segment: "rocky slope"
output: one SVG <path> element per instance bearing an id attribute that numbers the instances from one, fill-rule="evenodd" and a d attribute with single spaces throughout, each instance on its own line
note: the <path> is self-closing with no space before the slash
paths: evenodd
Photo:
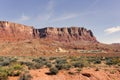
<path id="1" fill-rule="evenodd" d="M 15 53 L 16 55 L 23 53 L 32 53 L 30 54 L 37 53 L 46 53 L 50 52 L 55 53 L 56 49 L 59 49 L 59 47 L 66 50 L 70 51 L 72 51 L 68 49 L 77 50 L 90 50 L 110 52 L 120 52 L 120 45 L 110 45 L 99 43 L 96 38 L 93 34 L 91 30 L 88 30 L 82 27 L 72 27 L 68 28 L 66 27 L 62 28 L 58 28 L 48 27 L 40 29 L 35 29 L 34 27 L 30 26 L 28 26 L 20 24 L 13 23 L 5 21 L 0 21 L 0 52 L 2 56 L 3 52 L 5 54 Z M 12 41 L 13 42 L 15 43 L 13 45 Z M 10 42 L 12 43 L 8 43 L 9 42 Z M 47 50 L 49 51 L 46 51 Z"/>
<path id="2" fill-rule="evenodd" d="M 5 21 L 0 21 L 0 40 L 6 41 L 5 40 L 11 41 L 18 40 L 24 40 L 38 38 L 43 39 L 43 38 L 51 40 L 63 41 L 67 42 L 74 41 L 83 41 L 81 40 L 88 41 L 97 42 L 97 41 L 93 34 L 91 30 L 88 30 L 82 27 L 80 28 L 76 27 L 64 28 L 57 28 L 49 27 L 41 29 L 36 29 L 30 26 L 28 26 L 20 24 L 13 23 Z"/>

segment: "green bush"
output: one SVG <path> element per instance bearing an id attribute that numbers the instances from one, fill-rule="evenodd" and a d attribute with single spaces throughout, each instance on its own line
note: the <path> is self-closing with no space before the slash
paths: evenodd
<path id="1" fill-rule="evenodd" d="M 84 67 L 84 64 L 79 61 L 80 62 L 74 62 L 72 65 L 75 67 L 79 67 L 80 68 Z"/>
<path id="2" fill-rule="evenodd" d="M 21 75 L 19 79 L 20 80 L 32 80 L 32 77 L 29 73 L 25 73 Z"/>
<path id="3" fill-rule="evenodd" d="M 35 69 L 39 69 L 45 65 L 41 63 L 36 63 L 35 65 Z"/>
<path id="4" fill-rule="evenodd" d="M 63 64 L 67 63 L 66 59 L 58 58 L 57 60 L 56 58 L 56 63 L 59 64 Z"/>
<path id="5" fill-rule="evenodd" d="M 7 73 L 3 72 L 0 72 L 0 80 L 8 80 L 8 76 Z"/>
<path id="6" fill-rule="evenodd" d="M 20 75 L 22 71 L 18 70 L 16 71 L 12 70 L 8 70 L 7 72 L 8 76 L 19 76 Z"/>
<path id="7" fill-rule="evenodd" d="M 47 62 L 46 65 L 49 69 L 52 65 L 52 63 L 51 62 Z"/>
<path id="8" fill-rule="evenodd" d="M 114 64 L 112 60 L 113 59 L 107 59 L 106 62 L 107 65 L 113 65 Z"/>
<path id="9" fill-rule="evenodd" d="M 43 57 L 39 57 L 41 58 L 36 58 L 32 60 L 33 62 L 40 63 L 46 63 L 47 59 Z"/>
<path id="10" fill-rule="evenodd" d="M 64 64 L 63 63 L 62 68 L 68 70 L 71 68 L 71 65 L 67 63 L 68 64 Z"/>
<path id="11" fill-rule="evenodd" d="M 8 60 L 1 62 L 0 61 L 0 66 L 8 66 L 10 63 L 10 61 L 6 61 Z"/>
<path id="12" fill-rule="evenodd" d="M 55 67 L 51 67 L 53 68 L 49 68 L 51 69 L 49 70 L 52 75 L 56 75 L 58 73 L 58 69 Z"/>
<path id="13" fill-rule="evenodd" d="M 22 62 L 21 60 L 20 64 L 22 65 L 26 65 L 28 68 L 29 69 L 35 69 L 35 64 L 31 62 Z"/>
<path id="14" fill-rule="evenodd" d="M 19 70 L 23 69 L 23 66 L 20 64 L 15 64 L 12 66 L 14 70 Z"/>
<path id="15" fill-rule="evenodd" d="M 94 62 L 94 64 L 101 64 L 101 60 L 100 59 L 96 59 Z"/>
<path id="16" fill-rule="evenodd" d="M 50 57 L 49 60 L 55 60 L 57 58 L 55 57 Z"/>

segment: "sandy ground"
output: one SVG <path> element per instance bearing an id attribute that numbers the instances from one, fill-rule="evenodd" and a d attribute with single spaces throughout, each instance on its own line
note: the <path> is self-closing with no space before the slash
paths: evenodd
<path id="1" fill-rule="evenodd" d="M 120 80 L 120 71 L 116 69 L 101 69 L 97 71 L 96 70 L 95 68 L 84 68 L 81 72 L 75 71 L 77 70 L 72 69 L 68 71 L 64 70 L 58 71 L 60 72 L 56 75 L 49 75 L 45 73 L 49 73 L 49 69 L 45 68 L 41 69 L 33 70 L 30 70 L 30 73 L 32 76 L 33 77 L 32 80 Z M 18 80 L 18 77 L 9 77 L 9 80 Z M 73 74 L 69 74 L 68 72 L 73 72 Z"/>

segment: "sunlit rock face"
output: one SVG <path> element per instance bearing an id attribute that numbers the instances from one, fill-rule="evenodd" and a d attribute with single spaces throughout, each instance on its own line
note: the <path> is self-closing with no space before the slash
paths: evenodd
<path id="1" fill-rule="evenodd" d="M 39 34 L 40 38 L 46 38 L 54 40 L 63 41 L 69 42 L 74 41 L 82 41 L 80 40 L 90 41 L 97 42 L 97 41 L 93 34 L 91 30 L 88 30 L 82 27 L 74 27 L 66 28 L 68 27 L 62 28 L 58 28 L 50 27 L 46 27 L 48 28 L 39 29 Z"/>
<path id="2" fill-rule="evenodd" d="M 20 24 L 13 23 L 5 21 L 0 21 L 0 40 L 9 40 L 7 41 L 21 40 L 31 39 L 35 38 L 37 32 L 36 31 L 33 27 Z"/>
<path id="3" fill-rule="evenodd" d="M 5 21 L 0 21 L 0 40 L 4 40 L 2 41 L 6 40 L 10 41 L 23 40 L 33 39 L 37 38 L 42 39 L 46 39 L 60 41 L 66 42 L 79 41 L 88 41 L 97 42 L 97 41 L 91 30 L 87 30 L 86 28 L 80 27 L 72 27 L 68 28 L 66 27 L 62 28 L 58 28 L 50 27 L 39 29 L 35 29 L 34 27 L 30 26 L 23 25 L 21 24 L 13 23 Z"/>

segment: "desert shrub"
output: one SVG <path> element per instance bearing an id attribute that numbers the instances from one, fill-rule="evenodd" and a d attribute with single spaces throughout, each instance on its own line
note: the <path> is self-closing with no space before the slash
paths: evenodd
<path id="1" fill-rule="evenodd" d="M 59 69 L 58 70 L 64 69 L 68 69 L 72 66 L 68 64 L 67 59 L 61 58 L 57 58 L 55 62 L 55 66 Z"/>
<path id="2" fill-rule="evenodd" d="M 14 70 L 8 69 L 10 70 L 6 70 L 8 71 L 6 72 L 8 76 L 19 76 L 20 75 L 22 71 L 18 70 Z"/>
<path id="3" fill-rule="evenodd" d="M 7 73 L 3 72 L 0 72 L 0 80 L 8 80 L 8 76 Z"/>
<path id="4" fill-rule="evenodd" d="M 77 61 L 79 62 L 75 62 L 71 64 L 75 67 L 79 67 L 80 68 L 84 67 L 84 65 L 85 64 L 81 63 L 81 61 Z"/>
<path id="5" fill-rule="evenodd" d="M 29 68 L 27 69 L 35 69 L 35 64 L 31 62 L 21 62 L 23 61 L 19 62 L 21 65 L 25 65 Z"/>
<path id="6" fill-rule="evenodd" d="M 52 63 L 51 62 L 47 62 L 46 65 L 49 69 L 52 65 Z"/>
<path id="7" fill-rule="evenodd" d="M 15 71 L 11 74 L 14 74 L 11 76 L 19 76 L 21 73 L 21 71 L 17 70 L 19 71 Z"/>
<path id="8" fill-rule="evenodd" d="M 25 73 L 21 75 L 19 79 L 20 80 L 32 80 L 32 77 L 29 73 Z"/>
<path id="9" fill-rule="evenodd" d="M 100 64 L 101 62 L 101 60 L 100 59 L 96 59 L 94 62 L 94 64 Z"/>
<path id="10" fill-rule="evenodd" d="M 72 63 L 72 66 L 80 68 L 86 67 L 90 65 L 90 63 L 89 63 L 87 58 L 85 57 L 81 57 L 80 59 L 79 57 L 77 61 L 70 62 Z"/>
<path id="11" fill-rule="evenodd" d="M 83 65 L 83 67 L 87 67 L 91 65 L 89 64 L 92 62 L 87 61 L 89 60 L 85 58 L 84 60 L 84 57 L 81 61 L 81 62 Z"/>
<path id="12" fill-rule="evenodd" d="M 40 62 L 42 63 L 36 62 L 20 62 L 21 65 L 25 65 L 29 68 L 27 69 L 39 69 L 44 66 L 44 64 L 48 63 L 46 62 Z"/>
<path id="13" fill-rule="evenodd" d="M 49 70 L 51 74 L 56 75 L 58 72 L 59 71 L 58 68 L 54 67 L 51 67 Z"/>
<path id="14" fill-rule="evenodd" d="M 47 59 L 43 57 L 38 57 L 40 58 L 36 58 L 32 60 L 33 62 L 40 63 L 44 63 L 48 60 Z"/>
<path id="15" fill-rule="evenodd" d="M 64 64 L 56 64 L 55 67 L 57 67 L 58 70 L 61 70 L 62 69 L 62 65 Z"/>
<path id="16" fill-rule="evenodd" d="M 35 66 L 35 69 L 39 69 L 45 65 L 41 63 L 37 63 L 33 66 Z"/>
<path id="17" fill-rule="evenodd" d="M 23 69 L 23 66 L 20 64 L 15 64 L 12 66 L 14 70 L 19 70 Z"/>
<path id="18" fill-rule="evenodd" d="M 31 61 L 35 62 L 36 66 L 35 64 L 36 68 L 38 66 L 42 66 L 38 68 L 40 68 L 47 64 L 48 62 L 48 60 L 46 58 L 42 57 L 38 58 L 36 58 Z"/>
<path id="19" fill-rule="evenodd" d="M 2 61 L 4 62 L 0 62 L 0 66 L 8 66 L 10 62 L 8 61 Z"/>
<path id="20" fill-rule="evenodd" d="M 120 58 L 116 57 L 118 58 L 113 58 L 112 60 L 114 64 L 119 64 L 120 62 Z"/>
<path id="21" fill-rule="evenodd" d="M 6 68 L 2 67 L 0 67 L 0 80 L 7 80 L 8 76 L 8 74 L 6 72 Z"/>
<path id="22" fill-rule="evenodd" d="M 4 61 L 4 60 L 2 56 L 0 56 L 0 62 Z"/>
<path id="23" fill-rule="evenodd" d="M 6 71 L 7 75 L 10 76 L 19 76 L 21 73 L 23 69 L 23 66 L 19 64 L 13 64 L 7 68 Z"/>
<path id="24" fill-rule="evenodd" d="M 111 70 L 110 73 L 113 74 L 117 72 L 115 70 Z"/>
<path id="25" fill-rule="evenodd" d="M 11 64 L 12 63 L 17 61 L 17 58 L 9 57 L 0 57 L 0 66 L 7 66 Z"/>
<path id="26" fill-rule="evenodd" d="M 58 70 L 65 69 L 67 70 L 71 68 L 71 65 L 67 64 L 69 63 L 61 64 L 59 63 L 55 65 L 58 69 Z"/>
<path id="27" fill-rule="evenodd" d="M 67 63 L 67 60 L 66 59 L 58 58 L 56 60 L 57 65 L 58 64 L 63 64 Z"/>
<path id="28" fill-rule="evenodd" d="M 78 74 L 82 69 L 80 68 L 78 68 L 77 70 Z"/>
<path id="29" fill-rule="evenodd" d="M 82 58 L 78 57 L 70 57 L 71 61 L 71 62 L 80 60 Z"/>
<path id="30" fill-rule="evenodd" d="M 67 63 L 68 64 L 63 64 L 62 66 L 62 70 L 63 69 L 69 70 L 71 67 L 71 65 Z"/>
<path id="31" fill-rule="evenodd" d="M 107 59 L 106 62 L 107 65 L 111 65 L 115 64 L 112 59 Z"/>
<path id="32" fill-rule="evenodd" d="M 55 60 L 57 58 L 55 57 L 50 57 L 49 60 Z"/>
<path id="33" fill-rule="evenodd" d="M 18 59 L 15 57 L 13 57 L 9 59 L 11 63 L 12 62 L 17 62 Z"/>
<path id="34" fill-rule="evenodd" d="M 119 66 L 120 66 L 120 63 L 116 64 Z"/>
<path id="35" fill-rule="evenodd" d="M 103 59 L 101 58 L 103 57 L 88 57 L 87 59 L 90 64 L 91 62 L 95 64 L 100 64 Z"/>

